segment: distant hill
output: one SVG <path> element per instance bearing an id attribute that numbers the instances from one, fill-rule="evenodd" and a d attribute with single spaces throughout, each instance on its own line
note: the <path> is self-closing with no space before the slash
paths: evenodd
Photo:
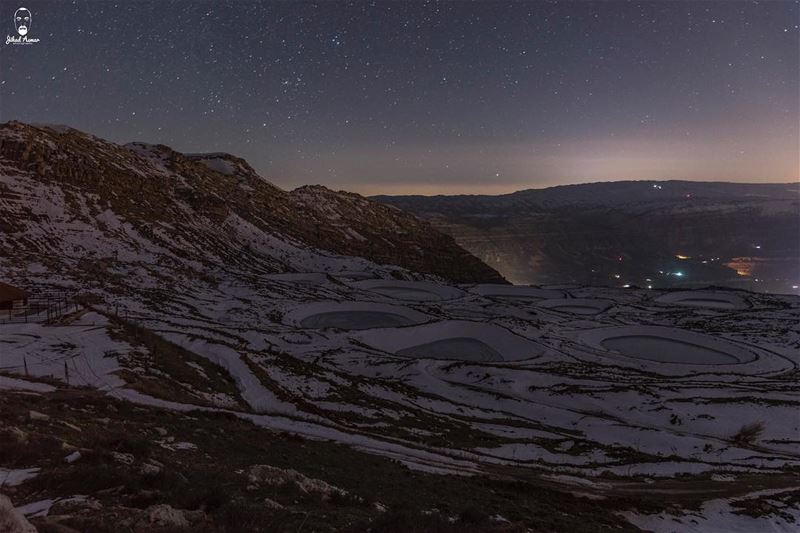
<path id="1" fill-rule="evenodd" d="M 797 282 L 800 257 L 800 185 L 796 183 L 755 184 L 676 181 L 625 181 L 584 184 L 525 190 L 499 196 L 377 196 L 372 198 L 425 218 L 512 281 L 519 283 L 545 283 L 628 284 L 670 286 L 692 283 L 730 285 L 777 292 L 789 292 Z"/>
<path id="2" fill-rule="evenodd" d="M 728 201 L 736 203 L 749 202 L 761 203 L 767 201 L 796 202 L 800 196 L 800 183 L 773 183 L 767 184 L 716 182 L 671 181 L 631 181 L 603 182 L 558 186 L 540 189 L 528 189 L 502 195 L 446 195 L 428 196 L 416 195 L 394 196 L 379 195 L 371 198 L 410 211 L 423 213 L 471 216 L 487 215 L 505 216 L 578 207 L 593 208 L 607 207 L 631 211 L 644 208 L 686 206 L 689 200 L 694 207 Z"/>

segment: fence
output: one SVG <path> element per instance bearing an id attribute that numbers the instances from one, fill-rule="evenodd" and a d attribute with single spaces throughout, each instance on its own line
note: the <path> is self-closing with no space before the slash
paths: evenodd
<path id="1" fill-rule="evenodd" d="M 33 295 L 21 305 L 17 305 L 8 310 L 0 310 L 0 324 L 35 322 L 42 322 L 49 323 L 70 312 L 76 311 L 81 307 L 73 296 L 63 291 L 44 290 L 38 291 L 34 289 L 29 291 Z"/>

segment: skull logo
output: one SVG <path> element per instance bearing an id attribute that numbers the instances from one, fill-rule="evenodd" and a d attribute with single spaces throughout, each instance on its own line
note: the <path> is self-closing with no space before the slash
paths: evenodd
<path id="1" fill-rule="evenodd" d="M 30 29 L 31 19 L 31 12 L 27 8 L 21 7 L 15 11 L 14 18 L 15 27 L 19 35 L 23 36 L 27 35 Z"/>

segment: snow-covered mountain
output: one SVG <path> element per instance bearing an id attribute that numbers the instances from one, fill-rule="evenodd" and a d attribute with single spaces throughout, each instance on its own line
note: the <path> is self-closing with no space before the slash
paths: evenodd
<path id="1" fill-rule="evenodd" d="M 485 532 L 634 530 L 791 531 L 799 519 L 800 298 L 710 288 L 686 291 L 452 282 L 443 278 L 496 276 L 409 216 L 350 194 L 310 186 L 286 193 L 264 181 L 242 160 L 226 154 L 179 154 L 163 146 L 112 144 L 66 128 L 53 129 L 11 123 L 0 130 L 0 279 L 27 289 L 42 308 L 0 314 L 0 489 L 30 521 L 46 530 L 139 531 L 406 531 Z M 8 500 L 1 496 L 0 520 L 10 515 Z M 437 241 L 450 245 L 434 262 Z M 414 265 L 428 265 L 427 274 L 413 271 Z"/>
<path id="2" fill-rule="evenodd" d="M 33 126 L 14 122 L 0 126 L 0 168 L 5 245 L 14 248 L 17 254 L 38 254 L 45 264 L 56 258 L 60 266 L 109 269 L 125 264 L 147 272 L 154 263 L 169 263 L 175 267 L 174 275 L 184 270 L 213 266 L 219 269 L 243 268 L 251 273 L 359 270 L 368 263 L 380 263 L 404 277 L 397 267 L 462 282 L 502 281 L 499 275 L 432 227 L 410 215 L 350 193 L 337 193 L 316 185 L 287 192 L 262 179 L 243 159 L 227 154 L 181 154 L 165 146 L 137 143 L 121 146 L 66 127 Z"/>

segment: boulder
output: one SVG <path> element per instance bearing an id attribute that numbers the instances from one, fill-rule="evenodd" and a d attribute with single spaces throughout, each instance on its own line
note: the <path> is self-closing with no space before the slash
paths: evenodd
<path id="1" fill-rule="evenodd" d="M 49 415 L 34 410 L 30 410 L 29 413 L 29 417 L 31 420 L 38 421 L 49 421 L 50 417 Z"/>
<path id="2" fill-rule="evenodd" d="M 324 501 L 329 499 L 333 496 L 345 496 L 347 492 L 322 480 L 306 476 L 292 469 L 283 469 L 268 465 L 252 465 L 248 470 L 247 474 L 249 485 L 256 485 L 279 486 L 294 483 L 302 493 L 312 495 L 317 495 Z"/>
<path id="3" fill-rule="evenodd" d="M 0 532 L 5 533 L 37 533 L 36 529 L 18 510 L 14 508 L 9 498 L 0 493 Z"/>
<path id="4" fill-rule="evenodd" d="M 172 506 L 165 504 L 159 504 L 148 507 L 146 511 L 148 516 L 149 522 L 154 525 L 162 527 L 167 527 L 184 528 L 189 526 L 189 521 L 182 510 L 173 508 Z"/>

